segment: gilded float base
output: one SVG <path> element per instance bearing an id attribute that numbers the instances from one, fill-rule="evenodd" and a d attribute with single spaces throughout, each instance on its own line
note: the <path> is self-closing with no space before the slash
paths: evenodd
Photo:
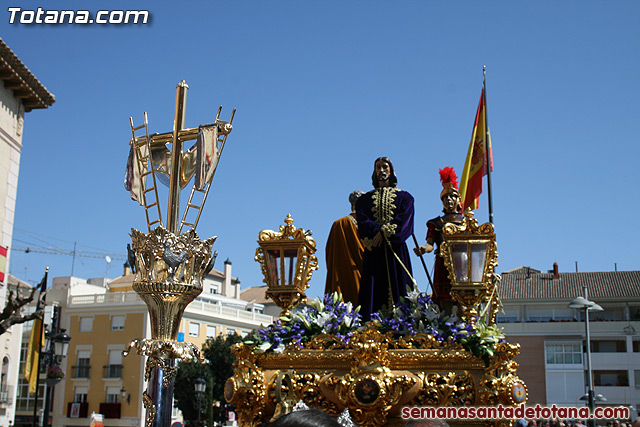
<path id="1" fill-rule="evenodd" d="M 519 352 L 519 345 L 500 343 L 487 364 L 464 349 L 459 344 L 438 342 L 431 336 L 419 335 L 407 340 L 393 340 L 371 328 L 355 334 L 350 344 L 343 348 L 336 348 L 334 336 L 317 336 L 302 349 L 289 344 L 283 352 L 255 352 L 255 347 L 239 344 L 233 349 L 237 359 L 234 368 L 234 375 L 225 384 L 225 397 L 228 402 L 236 405 L 240 426 L 257 426 L 290 411 L 297 401 L 302 400 L 311 408 L 316 408 L 336 417 L 347 407 L 354 423 L 359 426 L 402 426 L 407 420 L 402 418 L 402 409 L 406 407 L 476 407 L 517 406 L 526 401 L 527 393 L 525 385 L 516 375 L 517 364 L 512 360 Z M 510 426 L 513 420 L 462 420 L 448 419 L 450 426 Z"/>

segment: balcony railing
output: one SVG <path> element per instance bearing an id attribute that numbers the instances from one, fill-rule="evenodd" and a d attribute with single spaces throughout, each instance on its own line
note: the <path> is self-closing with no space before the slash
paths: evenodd
<path id="1" fill-rule="evenodd" d="M 100 403 L 99 409 L 100 413 L 104 415 L 105 418 L 120 418 L 121 412 L 121 403 Z"/>
<path id="2" fill-rule="evenodd" d="M 260 324 L 269 324 L 273 321 L 273 317 L 265 314 L 252 312 L 248 312 L 240 308 L 228 307 L 213 303 L 214 301 L 198 298 L 188 306 L 188 310 L 203 312 L 215 316 L 219 316 L 234 320 L 238 320 L 255 324 L 256 326 Z M 131 305 L 144 305 L 142 299 L 132 290 L 127 292 L 113 292 L 104 294 L 88 295 L 81 295 L 69 297 L 69 305 L 78 306 L 83 306 L 103 304 L 115 304 L 120 305 L 124 304 Z"/>
<path id="3" fill-rule="evenodd" d="M 142 299 L 133 291 L 127 292 L 113 292 L 104 294 L 86 295 L 72 296 L 69 300 L 69 305 L 85 305 L 108 304 L 138 304 L 143 303 Z"/>
<path id="4" fill-rule="evenodd" d="M 103 366 L 103 378 L 122 378 L 122 365 L 106 365 L 108 366 Z"/>
<path id="5" fill-rule="evenodd" d="M 74 418 L 88 418 L 88 402 L 68 402 L 67 417 Z"/>
<path id="6" fill-rule="evenodd" d="M 215 316 L 216 315 L 227 318 L 256 324 L 268 324 L 272 322 L 273 318 L 272 316 L 253 312 L 248 312 L 242 309 L 213 304 L 202 299 L 198 298 L 188 306 L 187 310 L 191 312 L 198 311 Z"/>
<path id="7" fill-rule="evenodd" d="M 76 366 L 72 366 L 72 378 L 89 378 L 90 366 L 91 365 L 80 365 Z"/>

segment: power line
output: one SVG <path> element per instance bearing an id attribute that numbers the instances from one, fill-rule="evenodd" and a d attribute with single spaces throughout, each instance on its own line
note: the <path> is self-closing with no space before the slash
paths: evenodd
<path id="1" fill-rule="evenodd" d="M 71 250 L 54 247 L 47 247 L 35 244 L 30 244 L 26 245 L 13 245 L 11 249 L 14 251 L 19 251 L 27 253 L 32 252 L 68 256 L 92 258 L 102 258 L 109 257 L 114 260 L 127 260 L 126 255 L 118 253 L 112 252 L 85 251 L 73 249 Z"/>

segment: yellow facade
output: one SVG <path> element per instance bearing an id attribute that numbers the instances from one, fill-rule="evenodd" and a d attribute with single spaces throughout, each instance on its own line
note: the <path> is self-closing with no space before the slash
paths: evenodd
<path id="1" fill-rule="evenodd" d="M 51 291 L 50 300 L 59 302 L 61 308 L 60 325 L 71 337 L 68 355 L 61 365 L 67 374 L 64 380 L 55 387 L 52 411 L 53 425 L 63 427 L 87 426 L 92 412 L 99 413 L 106 407 L 116 410 L 110 417 L 105 416 L 104 423 L 105 427 L 144 425 L 146 413 L 141 401 L 146 384 L 144 380 L 144 364 L 147 360 L 133 352 L 126 357 L 121 356 L 121 352 L 133 339 L 150 338 L 150 322 L 146 305 L 131 289 L 133 274 L 113 280 L 106 289 L 87 285 L 65 286 L 65 281 L 56 284 Z M 255 328 L 272 322 L 273 317 L 245 310 L 241 300 L 217 301 L 213 292 L 206 292 L 185 310 L 180 330 L 185 340 L 202 348 L 208 337 L 233 332 L 243 334 Z M 84 402 L 86 392 L 87 416 L 69 417 L 69 404 Z M 126 391 L 124 399 L 119 393 L 123 387 Z"/>
<path id="2" fill-rule="evenodd" d="M 91 349 L 89 376 L 88 380 L 67 376 L 64 402 L 74 402 L 75 387 L 88 387 L 87 401 L 89 405 L 89 413 L 93 411 L 99 412 L 100 403 L 106 402 L 106 387 L 125 388 L 130 397 L 130 403 L 121 402 L 121 417 L 137 417 L 140 410 L 139 405 L 141 398 L 139 391 L 141 380 L 141 358 L 136 355 L 132 355 L 122 359 L 122 378 L 107 378 L 104 367 L 109 366 L 109 351 L 122 350 L 127 343 L 134 339 L 145 335 L 145 313 L 126 313 L 125 318 L 125 327 L 121 330 L 112 330 L 112 314 L 78 315 L 70 316 L 70 327 L 68 333 L 74 338 L 71 342 L 67 364 L 69 366 L 78 366 L 78 350 Z M 81 322 L 80 318 L 93 317 L 92 331 L 80 331 Z"/>

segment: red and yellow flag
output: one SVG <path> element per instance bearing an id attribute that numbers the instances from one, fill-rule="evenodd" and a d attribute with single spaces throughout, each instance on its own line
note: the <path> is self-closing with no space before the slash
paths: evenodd
<path id="1" fill-rule="evenodd" d="M 486 131 L 485 124 L 486 107 L 484 93 L 483 89 L 477 111 L 473 128 L 471 140 L 462 174 L 459 191 L 461 196 L 463 211 L 468 207 L 474 210 L 478 208 L 479 197 L 482 191 L 482 177 L 487 174 L 487 154 L 485 150 L 485 137 L 489 135 L 486 146 L 488 150 L 491 169 L 493 172 L 493 165 L 490 134 Z"/>

